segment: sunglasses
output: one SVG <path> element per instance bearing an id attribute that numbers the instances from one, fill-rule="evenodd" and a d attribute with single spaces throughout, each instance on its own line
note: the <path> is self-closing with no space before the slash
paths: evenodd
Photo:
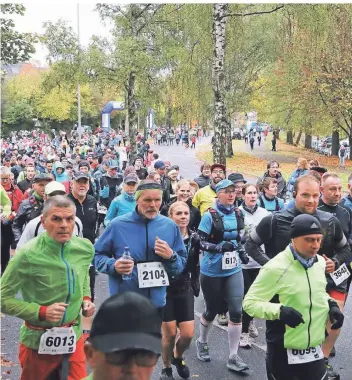
<path id="1" fill-rule="evenodd" d="M 133 359 L 134 363 L 138 366 L 143 367 L 151 367 L 156 365 L 160 355 L 149 351 L 143 350 L 138 350 L 132 349 L 130 350 L 126 350 L 110 353 L 105 353 L 105 358 L 107 363 L 111 365 L 118 366 L 126 365 Z"/>

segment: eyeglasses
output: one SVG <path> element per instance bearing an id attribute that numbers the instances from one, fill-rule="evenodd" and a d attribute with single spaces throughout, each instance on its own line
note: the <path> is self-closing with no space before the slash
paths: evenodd
<path id="1" fill-rule="evenodd" d="M 278 166 L 270 166 L 271 169 L 278 169 Z"/>
<path id="2" fill-rule="evenodd" d="M 222 170 L 213 170 L 212 173 L 217 174 L 224 174 L 224 171 Z"/>
<path id="3" fill-rule="evenodd" d="M 142 367 L 149 367 L 153 366 L 157 363 L 159 356 L 158 354 L 149 351 L 143 350 L 136 350 L 130 349 L 132 350 L 126 350 L 110 353 L 105 353 L 105 358 L 107 363 L 111 365 L 120 366 L 124 365 L 128 363 L 133 359 L 136 365 Z"/>
<path id="4" fill-rule="evenodd" d="M 232 194 L 236 193 L 236 190 L 226 189 L 223 191 L 222 192 L 224 193 L 228 195 L 228 194 Z"/>
<path id="5" fill-rule="evenodd" d="M 1 181 L 8 181 L 11 179 L 8 177 L 1 177 L 1 179 L 0 177 Z"/>

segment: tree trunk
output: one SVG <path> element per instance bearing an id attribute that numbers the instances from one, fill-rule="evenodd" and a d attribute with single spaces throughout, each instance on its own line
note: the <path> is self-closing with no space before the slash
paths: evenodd
<path id="1" fill-rule="evenodd" d="M 226 165 L 225 146 L 225 137 L 227 128 L 230 128 L 227 118 L 227 114 L 224 101 L 224 65 L 225 43 L 225 39 L 226 17 L 223 17 L 227 14 L 228 8 L 228 4 L 213 4 L 213 15 L 212 34 L 214 47 L 213 52 L 212 77 L 212 83 L 214 98 L 214 131 L 213 158 L 214 162 Z"/>
<path id="2" fill-rule="evenodd" d="M 349 159 L 352 159 L 352 152 L 351 154 L 352 148 L 352 133 L 350 133 L 348 137 L 349 141 L 350 153 Z M 352 127 L 350 129 L 352 132 Z"/>
<path id="3" fill-rule="evenodd" d="M 336 156 L 338 155 L 339 147 L 339 131 L 337 130 L 333 130 L 332 135 L 332 142 L 331 151 L 331 155 Z"/>
<path id="4" fill-rule="evenodd" d="M 231 129 L 230 124 L 226 130 L 226 157 L 230 157 L 229 158 L 233 157 L 234 154 L 232 144 L 232 142 Z"/>
<path id="5" fill-rule="evenodd" d="M 296 140 L 295 145 L 298 146 L 301 139 L 301 138 L 303 131 L 304 130 L 300 129 Z"/>
<path id="6" fill-rule="evenodd" d="M 311 149 L 312 145 L 312 135 L 310 134 L 305 134 L 305 148 L 307 149 Z"/>
<path id="7" fill-rule="evenodd" d="M 168 129 L 171 129 L 172 127 L 172 121 L 171 123 L 172 115 L 172 105 L 169 105 L 168 108 L 167 116 L 166 125 Z"/>
<path id="8" fill-rule="evenodd" d="M 286 143 L 289 144 L 293 145 L 293 135 L 292 130 L 288 130 L 290 131 L 287 131 L 286 139 Z"/>
<path id="9" fill-rule="evenodd" d="M 132 70 L 129 75 L 128 84 L 127 94 L 128 106 L 128 115 L 129 135 L 130 155 L 130 159 L 129 157 L 130 162 L 134 162 L 135 158 L 137 154 L 136 143 L 137 121 L 136 109 L 135 94 L 135 74 Z"/>

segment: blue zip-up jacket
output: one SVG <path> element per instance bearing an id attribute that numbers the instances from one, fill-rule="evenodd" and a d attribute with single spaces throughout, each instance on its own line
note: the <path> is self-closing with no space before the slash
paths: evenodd
<path id="1" fill-rule="evenodd" d="M 349 193 L 346 197 L 342 198 L 341 202 L 340 200 L 340 205 L 345 206 L 352 210 L 352 198 L 350 194 Z"/>
<path id="2" fill-rule="evenodd" d="M 55 162 L 55 163 L 53 167 L 53 172 L 55 176 L 57 182 L 63 183 L 61 182 L 66 182 L 70 181 L 70 179 L 68 175 L 65 170 L 65 168 L 61 162 Z M 62 168 L 63 170 L 64 171 L 60 174 L 57 173 L 57 168 Z"/>
<path id="3" fill-rule="evenodd" d="M 294 187 L 295 182 L 297 178 L 308 173 L 308 170 L 306 169 L 297 169 L 293 171 L 287 182 L 287 196 L 292 199 L 292 195 Z"/>
<path id="4" fill-rule="evenodd" d="M 123 191 L 119 196 L 114 199 L 110 205 L 104 221 L 104 225 L 106 226 L 116 217 L 124 215 L 127 213 L 131 212 L 135 209 L 136 205 L 135 195 L 130 195 L 127 193 Z"/>
<path id="5" fill-rule="evenodd" d="M 178 226 L 170 219 L 159 214 L 155 218 L 150 220 L 140 216 L 135 209 L 134 211 L 114 219 L 108 226 L 95 244 L 95 265 L 98 272 L 109 274 L 109 283 L 110 295 L 113 295 L 129 291 L 137 292 L 151 300 L 155 307 L 159 308 L 164 307 L 166 300 L 166 286 L 149 288 L 139 288 L 138 281 L 137 267 L 136 263 L 141 262 L 153 262 L 158 261 L 163 263 L 170 280 L 182 272 L 186 264 L 187 258 L 187 252 Z M 125 247 L 129 247 L 130 252 L 135 262 L 131 280 L 124 281 L 121 275 L 116 272 L 114 266 L 116 260 L 122 257 Z M 174 252 L 171 258 L 167 260 L 162 258 L 154 253 L 155 240 L 158 237 L 167 242 L 170 247 Z"/>

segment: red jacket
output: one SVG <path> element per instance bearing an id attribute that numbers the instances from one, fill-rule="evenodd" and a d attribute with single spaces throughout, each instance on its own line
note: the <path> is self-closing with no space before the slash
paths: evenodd
<path id="1" fill-rule="evenodd" d="M 10 186 L 9 190 L 5 189 L 10 200 L 11 200 L 12 206 L 12 211 L 14 211 L 17 213 L 19 207 L 21 203 L 24 198 L 24 196 L 22 192 L 17 186 L 11 185 Z"/>

